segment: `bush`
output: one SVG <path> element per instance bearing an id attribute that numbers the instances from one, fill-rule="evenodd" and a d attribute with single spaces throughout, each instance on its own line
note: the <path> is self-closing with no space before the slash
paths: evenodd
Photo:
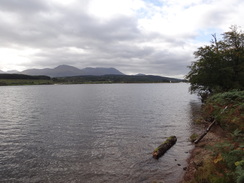
<path id="1" fill-rule="evenodd" d="M 233 132 L 237 129 L 244 131 L 244 125 L 243 121 L 244 117 L 244 91 L 230 91 L 232 92 L 227 92 L 214 95 L 208 99 L 204 107 L 205 118 L 212 118 L 216 119 L 219 124 L 225 129 L 231 132 Z M 224 110 L 226 106 L 227 106 L 227 110 Z"/>

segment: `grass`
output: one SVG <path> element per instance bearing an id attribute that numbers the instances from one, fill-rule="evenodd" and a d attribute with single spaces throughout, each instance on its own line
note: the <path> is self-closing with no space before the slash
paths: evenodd
<path id="1" fill-rule="evenodd" d="M 194 133 L 190 136 L 189 140 L 192 142 L 194 142 L 196 140 L 198 140 L 196 139 L 200 136 L 198 134 Z"/>

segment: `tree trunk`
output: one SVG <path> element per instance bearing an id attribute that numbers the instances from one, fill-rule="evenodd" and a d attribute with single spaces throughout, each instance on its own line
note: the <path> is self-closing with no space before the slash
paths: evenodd
<path id="1" fill-rule="evenodd" d="M 165 152 L 169 149 L 175 144 L 177 140 L 176 136 L 170 136 L 172 137 L 168 137 L 165 142 L 164 142 L 157 148 L 153 151 L 153 158 L 158 159 L 165 154 Z"/>

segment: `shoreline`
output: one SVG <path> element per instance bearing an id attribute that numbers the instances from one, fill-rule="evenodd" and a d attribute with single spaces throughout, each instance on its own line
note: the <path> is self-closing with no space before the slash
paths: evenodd
<path id="1" fill-rule="evenodd" d="M 184 174 L 181 181 L 178 183 L 191 183 L 191 181 L 194 181 L 195 174 L 197 170 L 203 166 L 204 161 L 208 160 L 212 154 L 212 152 L 208 149 L 205 147 L 213 145 L 216 143 L 222 142 L 222 141 L 226 139 L 226 137 L 223 129 L 220 127 L 216 125 L 213 126 L 213 127 L 203 139 L 197 144 L 195 144 L 195 146 L 190 152 L 190 156 L 187 160 L 187 166 Z M 204 126 L 203 130 L 208 126 Z"/>
<path id="2" fill-rule="evenodd" d="M 198 144 L 195 145 L 188 160 L 188 165 L 185 174 L 181 183 L 215 182 L 233 182 L 244 183 L 244 143 L 243 139 L 244 135 L 244 131 L 243 116 L 244 108 L 243 104 L 244 100 L 244 91 L 231 91 L 229 92 L 219 93 L 210 97 L 204 105 L 201 118 L 209 121 L 213 120 L 218 120 L 211 129 Z M 204 131 L 210 124 L 210 122 L 205 123 L 203 119 L 198 122 L 203 122 L 201 126 L 201 131 Z M 195 130 L 192 131 L 202 134 Z"/>

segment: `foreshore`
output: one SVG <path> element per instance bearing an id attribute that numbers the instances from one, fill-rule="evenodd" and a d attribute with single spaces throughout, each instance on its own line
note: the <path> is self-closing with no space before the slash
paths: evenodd
<path id="1" fill-rule="evenodd" d="M 244 126 L 243 122 L 244 112 L 244 91 L 234 91 L 230 92 L 220 93 L 209 98 L 202 108 L 202 113 L 200 118 L 198 121 L 201 127 L 203 133 L 210 125 L 210 123 L 214 121 L 214 125 L 210 130 L 195 146 L 191 153 L 186 170 L 185 174 L 181 183 L 202 183 L 207 182 L 211 183 L 220 182 L 231 182 L 244 183 L 244 133 Z M 196 132 L 200 138 L 201 132 Z"/>
<path id="2" fill-rule="evenodd" d="M 188 162 L 188 166 L 186 167 L 186 171 L 182 181 L 179 182 L 182 183 L 189 183 L 193 181 L 195 176 L 196 171 L 203 166 L 204 160 L 205 162 L 208 158 L 209 160 L 212 153 L 212 152 L 205 147 L 213 145 L 222 141 L 226 138 L 225 135 L 224 131 L 219 126 L 215 125 L 201 141 L 197 144 L 195 146 L 190 153 L 192 153 L 191 154 L 187 161 Z M 203 174 L 206 172 L 202 172 Z"/>

